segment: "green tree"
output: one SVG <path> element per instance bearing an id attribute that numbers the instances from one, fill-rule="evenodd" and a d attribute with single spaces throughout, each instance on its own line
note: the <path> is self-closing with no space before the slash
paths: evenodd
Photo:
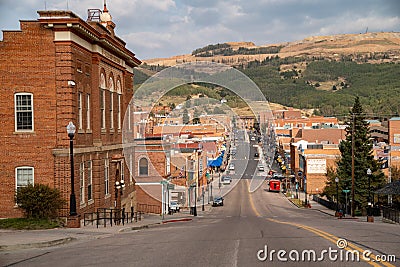
<path id="1" fill-rule="evenodd" d="M 368 204 L 369 188 L 369 178 L 370 180 L 371 197 L 373 192 L 384 184 L 384 175 L 381 171 L 379 162 L 375 160 L 372 154 L 373 145 L 370 136 L 370 131 L 369 124 L 366 120 L 363 108 L 358 97 L 356 97 L 352 109 L 350 110 L 348 118 L 346 122 L 346 138 L 339 145 L 339 149 L 341 153 L 341 157 L 337 162 L 337 176 L 339 180 L 340 193 L 342 189 L 352 189 L 352 149 L 354 149 L 354 202 L 355 208 L 361 210 L 365 213 Z M 340 202 L 344 204 L 344 195 L 340 194 Z M 371 177 L 368 177 L 367 172 L 369 168 L 372 172 Z M 333 186 L 332 183 L 328 186 Z"/>
<path id="2" fill-rule="evenodd" d="M 194 111 L 192 123 L 195 124 L 200 124 L 200 115 L 201 115 L 199 111 L 197 110 L 199 109 L 195 109 Z"/>
<path id="3" fill-rule="evenodd" d="M 183 112 L 183 124 L 188 124 L 190 119 L 188 114 L 188 110 L 186 109 L 184 109 Z"/>
<path id="4" fill-rule="evenodd" d="M 20 208 L 24 210 L 25 217 L 30 218 L 41 218 L 52 219 L 57 217 L 59 209 L 65 204 L 65 200 L 61 196 L 59 189 L 51 188 L 47 185 L 39 184 L 34 185 L 30 184 L 28 186 L 19 188 L 15 196 L 16 202 Z"/>

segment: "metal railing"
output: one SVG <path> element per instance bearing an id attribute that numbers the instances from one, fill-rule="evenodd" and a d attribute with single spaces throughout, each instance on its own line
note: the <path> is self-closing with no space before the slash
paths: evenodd
<path id="1" fill-rule="evenodd" d="M 125 223 L 141 221 L 143 213 L 142 211 L 130 212 L 126 212 L 125 209 L 100 208 L 99 208 L 98 207 L 97 212 L 89 213 L 84 213 L 84 226 L 91 224 L 92 225 L 96 224 L 97 229 L 101 225 L 105 227 L 108 223 L 111 226 L 116 225 L 120 225 L 120 224 L 124 225 Z"/>
<path id="2" fill-rule="evenodd" d="M 386 207 L 384 207 L 382 208 L 383 212 L 383 218 L 384 218 L 393 222 L 400 223 L 400 211 L 392 208 Z"/>
<path id="3" fill-rule="evenodd" d="M 336 202 L 330 201 L 319 197 L 315 195 L 313 195 L 313 200 L 322 205 L 332 210 L 336 210 L 337 206 Z M 344 204 L 339 203 L 338 210 L 345 211 L 346 207 L 346 205 Z M 349 214 L 351 213 L 351 209 L 350 205 L 347 205 L 347 210 L 346 210 L 345 214 Z"/>

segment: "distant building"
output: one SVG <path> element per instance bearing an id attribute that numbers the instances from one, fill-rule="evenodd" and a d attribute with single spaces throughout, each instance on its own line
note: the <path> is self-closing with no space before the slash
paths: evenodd
<path id="1" fill-rule="evenodd" d="M 39 19 L 20 21 L 20 30 L 10 31 L 3 31 L 3 40 L 0 44 L 0 71 L 1 75 L 0 92 L 1 122 L 0 193 L 0 217 L 21 217 L 23 212 L 15 205 L 14 196 L 17 189 L 30 184 L 45 184 L 59 189 L 68 203 L 71 188 L 70 180 L 69 138 L 66 131 L 67 124 L 72 121 L 76 126 L 74 145 L 75 194 L 77 199 L 77 213 L 95 212 L 97 208 L 108 208 L 117 206 L 114 183 L 118 181 L 125 180 L 124 197 L 123 206 L 127 209 L 134 205 L 135 197 L 133 177 L 129 175 L 126 165 L 133 163 L 124 161 L 121 142 L 123 118 L 133 94 L 133 69 L 142 62 L 129 50 L 125 46 L 125 42 L 114 34 L 115 26 L 105 5 L 103 10 L 89 10 L 88 20 L 84 21 L 71 11 L 38 11 Z M 68 206 L 66 204 L 61 216 L 68 216 Z"/>

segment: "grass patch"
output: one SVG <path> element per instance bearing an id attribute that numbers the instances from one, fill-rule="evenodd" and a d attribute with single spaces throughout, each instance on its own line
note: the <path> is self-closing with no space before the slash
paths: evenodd
<path id="1" fill-rule="evenodd" d="M 1 219 L 0 222 L 0 229 L 21 230 L 31 230 L 50 229 L 59 227 L 63 227 L 60 221 L 51 220 L 45 219 L 39 219 L 17 218 L 9 218 L 7 219 Z"/>

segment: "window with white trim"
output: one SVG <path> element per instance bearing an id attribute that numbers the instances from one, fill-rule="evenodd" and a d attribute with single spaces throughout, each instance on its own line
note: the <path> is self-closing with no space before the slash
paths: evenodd
<path id="1" fill-rule="evenodd" d="M 113 96 L 114 90 L 114 81 L 112 77 L 110 77 L 109 80 L 110 99 L 110 129 L 114 129 L 114 100 Z"/>
<path id="2" fill-rule="evenodd" d="M 83 102 L 82 104 L 83 100 L 82 94 L 80 91 L 78 94 L 78 129 L 83 129 Z"/>
<path id="3" fill-rule="evenodd" d="M 117 104 L 117 110 L 118 130 L 122 129 L 121 128 L 121 100 L 122 96 L 121 83 L 119 79 L 117 82 L 117 97 L 118 95 Z"/>
<path id="4" fill-rule="evenodd" d="M 106 81 L 105 77 L 103 73 L 101 73 L 100 76 L 100 105 L 101 123 L 101 129 L 105 129 L 106 128 L 105 121 L 105 97 Z"/>
<path id="5" fill-rule="evenodd" d="M 30 184 L 34 185 L 34 169 L 33 167 L 26 166 L 22 167 L 18 167 L 15 169 L 16 187 L 17 192 L 19 189 L 19 188 L 28 186 Z"/>
<path id="6" fill-rule="evenodd" d="M 91 105 L 90 107 L 90 94 L 87 94 L 86 97 L 86 129 L 89 130 L 91 129 L 90 123 L 91 125 L 90 112 L 91 112 L 90 109 Z"/>
<path id="7" fill-rule="evenodd" d="M 113 108 L 114 110 L 113 92 L 110 92 L 110 129 L 113 129 L 114 127 L 114 118 L 113 114 L 114 112 Z"/>
<path id="8" fill-rule="evenodd" d="M 16 93 L 14 98 L 15 102 L 15 131 L 32 131 L 34 130 L 33 111 L 33 94 L 29 93 Z"/>
<path id="9" fill-rule="evenodd" d="M 88 201 L 93 199 L 93 195 L 92 180 L 92 161 L 87 161 L 87 167 L 86 165 L 87 173 L 87 189 Z"/>
<path id="10" fill-rule="evenodd" d="M 122 129 L 121 128 L 121 94 L 116 95 L 118 96 L 117 103 L 118 107 L 117 105 L 117 109 L 118 115 L 117 113 L 118 123 L 117 121 L 118 125 L 118 130 Z"/>
<path id="11" fill-rule="evenodd" d="M 124 161 L 121 161 L 121 175 L 120 173 L 121 177 L 121 182 L 123 180 L 125 184 L 126 182 L 124 178 L 125 177 L 124 172 L 124 165 L 125 165 Z"/>
<path id="12" fill-rule="evenodd" d="M 105 159 L 104 177 L 105 193 L 105 195 L 108 195 L 109 193 L 109 159 Z"/>
<path id="13" fill-rule="evenodd" d="M 101 118 L 101 129 L 105 129 L 106 128 L 105 115 L 105 91 L 103 88 L 101 91 L 100 98 L 100 102 Z"/>
<path id="14" fill-rule="evenodd" d="M 85 165 L 83 161 L 82 163 L 81 161 L 79 170 L 80 176 L 79 174 L 80 182 L 80 202 L 81 204 L 85 203 L 84 193 L 85 189 Z"/>

